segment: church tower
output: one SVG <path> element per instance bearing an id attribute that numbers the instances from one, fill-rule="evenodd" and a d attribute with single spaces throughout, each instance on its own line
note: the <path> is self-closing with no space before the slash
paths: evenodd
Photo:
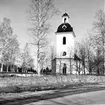
<path id="1" fill-rule="evenodd" d="M 74 58 L 74 54 L 75 42 L 75 35 L 73 30 L 73 26 L 72 28 L 69 22 L 70 17 L 69 16 L 67 13 L 64 13 L 62 16 L 62 23 L 59 25 L 55 34 L 56 34 L 56 57 L 53 63 L 53 69 L 55 73 L 66 74 L 70 73 L 71 72 L 70 70 L 71 60 L 75 59 Z"/>
<path id="2" fill-rule="evenodd" d="M 78 67 L 82 70 L 84 70 L 84 68 L 81 62 L 81 60 L 76 54 L 74 51 L 75 49 L 75 37 L 76 37 L 72 27 L 69 22 L 70 17 L 69 16 L 67 13 L 64 13 L 62 16 L 62 23 L 59 25 L 55 34 L 56 36 L 56 56 L 54 60 L 52 62 L 52 67 L 53 73 L 64 74 L 77 74 L 78 68 Z M 83 74 L 83 71 L 79 72 L 82 74 Z M 85 71 L 88 73 L 86 69 Z"/>
<path id="3" fill-rule="evenodd" d="M 56 57 L 59 58 L 68 58 L 72 57 L 73 59 L 74 53 L 74 49 L 75 39 L 75 35 L 73 31 L 73 27 L 71 27 L 71 25 L 69 23 L 69 18 L 70 18 L 68 14 L 66 13 L 62 15 L 62 24 L 60 25 L 59 26 L 56 33 Z"/>

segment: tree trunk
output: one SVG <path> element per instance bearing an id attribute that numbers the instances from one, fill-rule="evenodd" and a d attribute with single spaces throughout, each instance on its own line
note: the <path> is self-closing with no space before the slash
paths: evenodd
<path id="1" fill-rule="evenodd" d="M 79 70 L 78 68 L 79 72 L 79 76 L 80 74 L 80 60 L 79 63 Z"/>
<path id="2" fill-rule="evenodd" d="M 86 74 L 85 69 L 85 59 L 83 62 L 84 72 L 84 76 Z"/>
<path id="3" fill-rule="evenodd" d="M 103 31 L 102 33 L 102 38 L 103 50 L 103 76 L 104 74 L 104 38 L 105 36 Z"/>
<path id="4" fill-rule="evenodd" d="M 89 74 L 92 75 L 92 66 L 90 60 L 89 63 Z"/>
<path id="5" fill-rule="evenodd" d="M 16 65 L 16 71 L 18 74 L 19 70 L 18 72 L 18 67 Z"/>
<path id="6" fill-rule="evenodd" d="M 78 61 L 76 59 L 76 74 L 77 76 L 78 68 Z"/>
<path id="7" fill-rule="evenodd" d="M 14 63 L 13 65 L 12 69 L 13 67 L 13 72 L 16 72 L 15 69 Z"/>
<path id="8" fill-rule="evenodd" d="M 38 61 L 37 63 L 37 68 L 38 76 L 40 76 L 40 66 Z"/>
<path id="9" fill-rule="evenodd" d="M 72 68 L 71 61 L 71 57 L 70 59 L 70 76 L 72 73 Z"/>
<path id="10" fill-rule="evenodd" d="M 84 76 L 86 74 L 85 69 L 85 65 L 84 68 Z"/>
<path id="11" fill-rule="evenodd" d="M 100 75 L 99 68 L 99 66 L 97 66 L 97 75 Z"/>
<path id="12" fill-rule="evenodd" d="M 37 51 L 37 68 L 38 76 L 40 76 L 40 54 L 39 47 L 39 43 L 38 41 L 37 48 L 38 48 Z"/>
<path id="13" fill-rule="evenodd" d="M 3 72 L 3 63 L 1 63 L 1 72 Z"/>
<path id="14" fill-rule="evenodd" d="M 8 71 L 8 64 L 7 66 L 7 73 Z"/>

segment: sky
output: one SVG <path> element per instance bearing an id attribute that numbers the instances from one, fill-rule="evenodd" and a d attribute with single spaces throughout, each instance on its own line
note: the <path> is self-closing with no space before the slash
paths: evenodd
<path id="1" fill-rule="evenodd" d="M 65 12 L 65 11 L 69 14 L 70 18 L 70 23 L 74 30 L 76 37 L 76 41 L 82 41 L 82 40 L 86 35 L 89 30 L 91 30 L 93 21 L 94 21 L 94 17 L 96 12 L 100 9 L 104 9 L 104 0 L 55 0 L 55 6 L 59 9 L 60 13 L 52 18 L 50 21 L 51 26 L 52 24 L 51 30 L 49 34 L 49 39 L 52 45 L 53 44 L 55 43 L 55 39 L 56 37 L 55 33 L 58 27 L 62 22 L 62 17 L 61 17 Z M 31 36 L 28 31 L 29 26 L 29 22 L 27 18 L 27 11 L 29 7 L 30 1 L 32 0 L 0 0 L 0 20 L 2 23 L 3 18 L 6 17 L 10 19 L 11 19 L 11 25 L 13 29 L 14 33 L 15 34 L 19 37 L 18 38 L 20 44 L 20 48 L 23 49 L 26 42 L 30 43 L 32 40 Z M 34 48 L 33 46 L 30 47 Z"/>

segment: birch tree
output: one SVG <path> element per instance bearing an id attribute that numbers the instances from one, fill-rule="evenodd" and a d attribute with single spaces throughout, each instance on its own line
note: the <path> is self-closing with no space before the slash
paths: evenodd
<path id="1" fill-rule="evenodd" d="M 28 43 L 26 43 L 24 50 L 24 52 L 22 54 L 22 62 L 23 60 L 22 66 L 23 72 L 27 72 L 27 69 L 33 68 L 34 66 L 33 61 L 34 63 L 34 61 L 30 54 L 28 46 Z"/>
<path id="2" fill-rule="evenodd" d="M 14 71 L 14 68 L 13 68 L 15 64 L 16 60 L 16 57 L 19 51 L 19 46 L 18 42 L 16 38 L 16 36 L 14 36 L 10 39 L 10 43 L 9 41 L 8 46 L 3 53 L 3 56 L 4 62 L 7 66 L 7 72 L 8 70 L 8 66 L 10 66 L 11 70 Z M 12 69 L 11 67 L 12 65 Z"/>
<path id="3" fill-rule="evenodd" d="M 48 43 L 47 39 L 47 35 L 50 29 L 50 26 L 49 21 L 57 12 L 57 11 L 54 5 L 53 0 L 32 0 L 29 12 L 28 11 L 30 21 L 32 25 L 31 30 L 30 28 L 34 42 L 32 44 L 36 46 L 37 48 L 37 68 L 39 76 L 40 74 L 40 66 L 41 56 L 42 56 L 44 51 L 43 50 L 46 46 Z"/>
<path id="4" fill-rule="evenodd" d="M 4 18 L 4 19 L 0 26 L 0 36 L 1 50 L 0 48 L 1 56 L 1 73 L 3 70 L 3 66 L 4 64 L 9 65 L 7 64 L 12 63 L 13 65 L 16 55 L 17 50 L 18 52 L 19 47 L 18 40 L 17 42 L 16 35 L 13 35 L 13 29 L 11 28 L 11 24 L 9 23 L 11 23 L 10 19 L 6 18 Z"/>

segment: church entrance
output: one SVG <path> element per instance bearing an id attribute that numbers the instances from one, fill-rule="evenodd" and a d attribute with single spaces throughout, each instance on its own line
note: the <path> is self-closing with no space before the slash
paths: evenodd
<path id="1" fill-rule="evenodd" d="M 66 72 L 67 67 L 65 63 L 64 62 L 63 69 L 63 73 L 65 76 Z"/>

